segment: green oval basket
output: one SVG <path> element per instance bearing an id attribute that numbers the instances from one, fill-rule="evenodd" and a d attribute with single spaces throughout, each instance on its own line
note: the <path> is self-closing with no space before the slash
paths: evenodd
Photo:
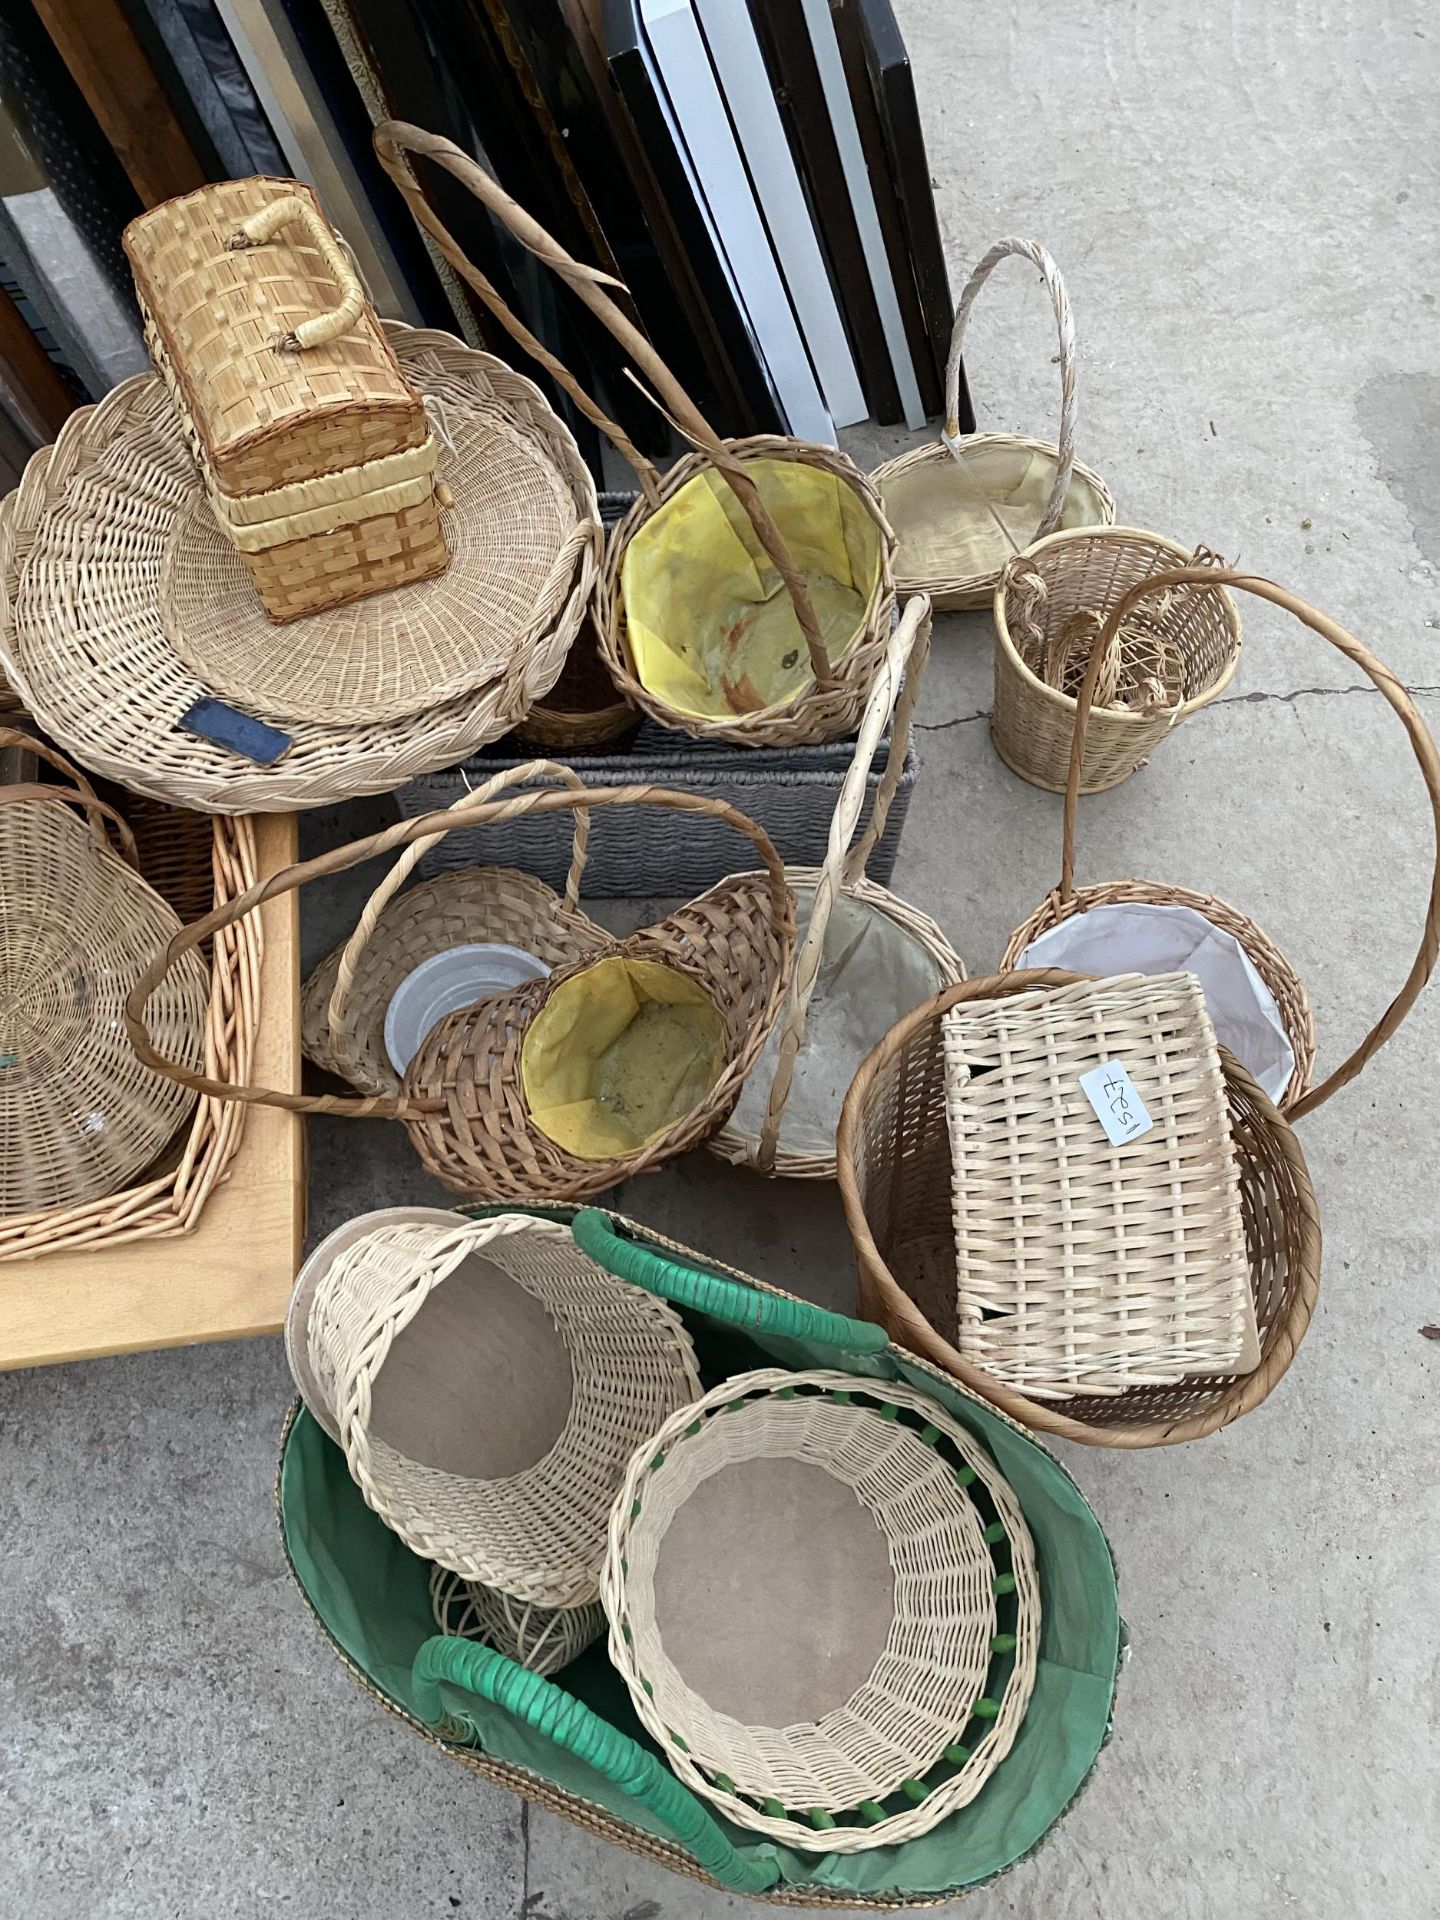
<path id="1" fill-rule="evenodd" d="M 484 1646 L 435 1635 L 428 1590 L 430 1569 L 367 1508 L 338 1448 L 298 1404 L 286 1424 L 276 1491 L 288 1564 L 311 1610 L 353 1676 L 389 1710 L 479 1774 L 679 1873 L 764 1902 L 810 1908 L 888 1909 L 939 1904 L 996 1877 L 1040 1846 L 1081 1790 L 1108 1735 L 1124 1635 L 1110 1550 L 1096 1518 L 1064 1469 L 1029 1434 L 928 1365 L 888 1342 L 880 1329 L 812 1306 L 606 1212 L 549 1209 L 542 1217 L 569 1220 L 579 1247 L 609 1270 L 670 1300 L 692 1334 L 705 1385 L 755 1367 L 824 1368 L 911 1385 L 939 1402 L 987 1449 L 1017 1495 L 1034 1539 L 1043 1597 L 1039 1658 L 1030 1705 L 1011 1752 L 975 1800 L 917 1839 L 847 1855 L 800 1853 L 728 1822 L 684 1786 L 658 1758 L 602 1645 L 589 1648 L 552 1680 L 529 1673 Z"/>

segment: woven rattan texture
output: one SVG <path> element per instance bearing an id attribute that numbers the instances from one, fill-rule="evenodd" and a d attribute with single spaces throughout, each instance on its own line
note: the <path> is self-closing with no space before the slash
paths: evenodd
<path id="1" fill-rule="evenodd" d="M 384 1044 L 384 1022 L 390 999 L 406 975 L 436 952 L 471 941 L 499 942 L 527 951 L 553 969 L 612 946 L 612 937 L 534 877 L 508 868 L 471 868 L 440 875 L 396 896 L 385 906 L 358 963 L 343 1016 L 340 1049 L 332 1042 L 330 1005 L 347 942 L 341 942 L 313 972 L 303 989 L 301 1011 L 302 1046 L 308 1058 L 367 1093 L 397 1094 L 401 1085 Z"/>
<path id="2" fill-rule="evenodd" d="M 404 585 L 402 526 L 416 521 L 420 507 L 376 519 L 304 542 L 304 547 L 372 541 L 387 591 L 381 599 L 335 607 L 289 627 L 282 641 L 256 602 L 250 579 L 262 566 L 279 581 L 296 553 L 292 544 L 240 556 L 216 526 L 207 501 L 197 494 L 179 518 L 162 567 L 160 589 L 165 634 L 181 659 L 214 691 L 276 723 L 382 721 L 428 710 L 499 678 L 514 655 L 528 651 L 566 612 L 579 551 L 593 546 L 596 515 L 589 477 L 566 430 L 552 413 L 518 421 L 510 400 L 474 379 L 475 353 L 436 335 L 425 376 L 426 396 L 442 405 L 455 449 L 442 460 L 441 475 L 456 504 L 444 520 L 452 555 L 436 533 L 434 578 Z"/>
<path id="3" fill-rule="evenodd" d="M 221 488 L 232 494 L 259 493 L 421 445 L 428 430 L 420 400 L 369 308 L 334 340 L 299 351 L 277 347 L 277 341 L 338 304 L 336 276 L 313 241 L 293 226 L 262 245 L 232 251 L 226 244 L 244 220 L 276 201 L 298 195 L 319 212 L 311 189 L 296 181 L 260 177 L 214 184 L 157 207 L 132 222 L 124 237 L 139 295 L 164 345 L 185 407 Z"/>
<path id="4" fill-rule="evenodd" d="M 635 1709 L 679 1776 L 738 1823 L 802 1848 L 848 1853 L 913 1838 L 972 1800 L 1009 1750 L 1028 1705 L 1038 1650 L 1041 1598 L 1031 1539 L 1017 1501 L 989 1457 L 930 1397 L 900 1383 L 865 1382 L 843 1373 L 764 1371 L 734 1377 L 670 1420 L 632 1463 L 613 1509 L 602 1595 L 611 1624 L 610 1655 L 626 1680 Z M 860 1689 L 821 1719 L 780 1728 L 742 1724 L 697 1696 L 666 1656 L 654 1604 L 654 1576 L 668 1526 L 680 1506 L 712 1475 L 775 1457 L 804 1461 L 848 1485 L 885 1538 L 894 1580 L 894 1613 L 884 1649 Z M 1000 1701 L 985 1696 L 997 1625 L 996 1593 L 1016 1591 L 1013 1666 Z M 956 1770 L 917 1800 L 877 1819 L 880 1802 L 948 1757 Z M 999 1517 L 1007 1558 L 998 1563 L 966 1482 L 982 1484 Z M 776 1634 L 804 1634 L 804 1617 L 775 1621 Z M 814 1809 L 842 1817 L 821 1830 L 802 1816 Z M 706 1570 L 692 1570 L 697 1594 L 704 1591 Z M 916 1427 L 898 1420 L 899 1410 L 918 1418 Z M 757 1582 L 772 1578 L 771 1569 L 755 1568 Z"/>
<path id="5" fill-rule="evenodd" d="M 453 1572 L 543 1607 L 574 1607 L 597 1599 L 609 1509 L 628 1460 L 674 1409 L 691 1403 L 700 1390 L 691 1341 L 673 1310 L 658 1298 L 603 1271 L 576 1248 L 567 1226 L 520 1215 L 504 1215 L 451 1228 L 385 1227 L 343 1251 L 317 1288 L 309 1318 L 307 1349 L 313 1374 L 333 1409 L 350 1470 L 371 1508 L 416 1552 Z M 492 1264 L 544 1306 L 570 1358 L 574 1395 L 563 1433 L 540 1461 L 505 1479 L 475 1480 L 408 1460 L 370 1430 L 371 1387 L 395 1338 L 455 1270 L 474 1255 Z"/>
<path id="6" fill-rule="evenodd" d="M 1256 1371 L 1236 1377 L 1196 1376 L 1161 1385 L 1135 1386 L 1118 1395 L 1082 1395 L 1060 1404 L 1044 1402 L 1009 1387 L 960 1353 L 952 1341 L 956 1269 L 943 1033 L 943 1014 L 963 999 L 1004 990 L 1027 991 L 1036 983 L 1069 984 L 1076 976 L 1054 970 L 971 982 L 946 991 L 899 1023 L 865 1062 L 848 1093 L 837 1140 L 841 1197 L 859 1262 L 861 1312 L 1026 1426 L 1088 1444 L 1130 1448 L 1177 1443 L 1213 1433 L 1261 1403 L 1284 1374 L 1309 1323 L 1318 1293 L 1321 1237 L 1315 1197 L 1296 1134 L 1239 1063 L 1220 1049 L 1261 1361 Z"/>
<path id="7" fill-rule="evenodd" d="M 166 638 L 160 609 L 159 574 L 180 519 L 198 497 L 199 483 L 160 380 L 146 376 L 123 383 L 98 405 L 72 414 L 54 445 L 31 458 L 20 487 L 0 509 L 0 647 L 5 673 L 39 723 L 92 769 L 158 799 L 210 811 L 287 811 L 393 788 L 422 773 L 454 763 L 509 729 L 553 685 L 590 600 L 597 552 L 587 541 L 574 553 L 569 593 L 553 626 L 513 653 L 502 675 L 484 688 L 403 719 L 353 726 L 296 722 L 289 750 L 268 768 L 182 730 L 180 719 L 211 691 L 188 670 Z M 539 435 L 557 432 L 554 415 L 533 386 L 487 355 L 468 354 L 469 379 L 477 394 L 491 393 Z M 386 326 L 403 364 L 420 385 L 454 375 L 457 346 L 452 335 Z M 594 497 L 571 444 L 587 516 Z"/>
<path id="8" fill-rule="evenodd" d="M 600 629 L 592 611 L 583 622 L 557 682 L 543 702 L 538 702 L 515 730 L 520 745 L 545 752 L 595 753 L 624 741 L 639 725 L 640 715 L 615 684 L 599 653 Z M 606 530 L 614 526 L 637 496 L 632 492 L 609 491 L 597 495 L 601 524 Z"/>
<path id="9" fill-rule="evenodd" d="M 108 1199 L 139 1176 L 158 1157 L 194 1107 L 194 1095 L 139 1064 L 125 1036 L 120 1011 L 143 966 L 180 925 L 172 911 L 104 841 L 103 828 L 70 808 L 83 794 L 29 787 L 0 791 L 0 1215 L 6 1219 Z M 167 980 L 153 1012 L 166 1050 L 193 1069 L 203 1062 L 209 985 L 203 960 L 193 952 Z"/>
<path id="10" fill-rule="evenodd" d="M 430 1575 L 430 1600 L 435 1621 L 442 1634 L 481 1641 L 529 1670 L 546 1676 L 559 1672 L 605 1632 L 604 1613 L 598 1602 L 573 1608 L 555 1609 L 538 1607 L 435 1566 Z"/>
<path id="11" fill-rule="evenodd" d="M 780 747 L 837 740 L 857 728 L 872 678 L 889 640 L 895 601 L 892 567 L 895 541 L 874 488 L 848 457 L 834 450 L 785 438 L 761 436 L 728 443 L 732 452 L 746 460 L 794 461 L 831 474 L 856 494 L 880 534 L 881 569 L 857 639 L 843 657 L 831 662 L 833 685 L 824 689 L 813 683 L 789 701 L 729 720 L 706 720 L 671 707 L 641 685 L 627 651 L 621 570 L 627 545 L 652 514 L 688 482 L 711 468 L 709 457 L 697 452 L 681 458 L 660 478 L 654 502 L 640 497 L 609 537 L 600 601 L 601 655 L 616 684 L 633 704 L 663 725 L 703 741 L 728 741 L 744 747 Z"/>
<path id="12" fill-rule="evenodd" d="M 1245 1349 L 1248 1272 L 1224 1083 L 1203 992 L 1192 974 L 1121 978 L 957 1004 L 943 1017 L 955 1248 L 955 1300 L 947 1315 L 957 1350 L 992 1375 L 1039 1399 L 1108 1392 L 1237 1368 Z M 1080 1076 L 1108 1061 L 1123 1065 L 1150 1118 L 1149 1130 L 1122 1145 L 1111 1145 L 1080 1084 Z"/>
<path id="13" fill-rule="evenodd" d="M 1059 792 L 1065 788 L 1076 712 L 1075 696 L 1047 683 L 1044 670 L 1062 641 L 1068 650 L 1079 637 L 1078 616 L 1106 614 L 1126 590 L 1155 573 L 1192 561 L 1192 552 L 1161 536 L 1135 528 L 1113 528 L 1059 532 L 1039 541 L 1006 565 L 995 594 L 995 694 L 989 732 L 1005 764 L 1032 784 Z M 1234 600 L 1222 587 L 1183 586 L 1150 608 L 1144 631 L 1174 663 L 1164 676 L 1174 691 L 1168 702 L 1148 708 L 1096 707 L 1089 718 L 1080 790 L 1093 793 L 1118 784 L 1137 769 L 1174 726 L 1223 691 L 1238 663 L 1242 627 Z"/>

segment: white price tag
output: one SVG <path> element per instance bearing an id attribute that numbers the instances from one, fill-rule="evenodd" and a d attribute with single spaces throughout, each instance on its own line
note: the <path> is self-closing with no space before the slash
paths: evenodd
<path id="1" fill-rule="evenodd" d="M 1113 1146 L 1125 1144 L 1141 1136 L 1152 1127 L 1152 1120 L 1124 1065 L 1117 1061 L 1107 1061 L 1079 1076 L 1079 1083 Z"/>

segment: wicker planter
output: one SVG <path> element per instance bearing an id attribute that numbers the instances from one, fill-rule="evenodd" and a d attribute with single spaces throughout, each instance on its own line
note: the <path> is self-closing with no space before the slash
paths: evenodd
<path id="1" fill-rule="evenodd" d="M 1013 968 L 1032 941 L 1069 918 L 1104 907 L 1140 904 L 1188 907 L 1238 942 L 1273 999 L 1289 1039 L 1296 1067 L 1277 1104 L 1294 1120 L 1313 1110 L 1356 1075 L 1404 1020 L 1432 971 L 1440 938 L 1440 755 L 1428 727 L 1401 681 L 1354 636 L 1291 592 L 1261 578 L 1236 571 L 1195 568 L 1164 573 L 1137 584 L 1112 605 L 1106 628 L 1097 634 L 1077 708 L 1065 793 L 1060 884 L 1010 937 L 1001 966 Z M 1247 592 L 1286 610 L 1357 665 L 1377 687 L 1402 722 L 1424 781 L 1435 826 L 1437 857 L 1419 952 L 1398 994 L 1360 1046 L 1317 1087 L 1312 1087 L 1316 1048 L 1313 1020 L 1306 988 L 1284 954 L 1253 921 L 1225 901 L 1177 887 L 1132 878 L 1079 888 L 1074 885 L 1076 824 L 1082 764 L 1088 764 L 1092 685 L 1109 631 L 1147 594 L 1211 579 L 1228 589 Z M 1129 964 L 1123 946 L 1115 948 L 1112 971 L 1125 971 Z"/>
<path id="2" fill-rule="evenodd" d="M 897 591 L 927 593 L 938 612 L 988 605 L 1008 555 L 1057 530 L 1114 523 L 1115 503 L 1101 477 L 1075 459 L 1076 377 L 1074 332 L 1066 288 L 1053 258 L 1036 242 L 1011 238 L 996 243 L 977 266 L 958 303 L 946 373 L 946 423 L 940 443 L 918 447 L 883 464 L 870 475 L 899 540 L 895 563 Z M 1039 271 L 1054 306 L 1059 335 L 1061 410 L 1058 445 L 1009 434 L 978 434 L 959 439 L 957 384 L 971 307 L 995 266 L 1009 255 L 1030 261 Z M 1042 489 L 1040 506 L 1033 501 L 1037 486 Z"/>
<path id="3" fill-rule="evenodd" d="M 991 740 L 1006 765 L 1031 784 L 1057 792 L 1065 789 L 1079 688 L 1097 631 L 1137 584 L 1178 567 L 1197 567 L 1203 550 L 1192 553 L 1162 536 L 1130 527 L 1052 534 L 1007 564 L 995 594 L 995 696 L 990 725 Z M 1095 792 L 1115 786 L 1134 773 L 1175 726 L 1224 691 L 1238 663 L 1242 629 L 1234 602 L 1218 581 L 1219 561 L 1208 570 L 1200 568 L 1141 620 L 1110 624 L 1103 665 L 1112 701 L 1124 694 L 1125 704 L 1105 705 L 1093 714 L 1088 730 L 1080 791 Z"/>
<path id="4" fill-rule="evenodd" d="M 599 276 L 574 260 L 454 143 L 398 122 L 386 122 L 374 133 L 378 156 L 436 246 L 524 348 L 540 360 L 634 467 L 643 495 L 610 538 L 601 608 L 601 654 L 618 688 L 661 723 L 705 740 L 724 739 L 749 748 L 832 740 L 854 731 L 888 638 L 894 603 L 891 563 L 894 541 L 873 487 L 843 454 L 776 436 L 726 443 L 716 435 L 646 340 L 602 289 Z M 423 155 L 455 176 L 586 305 L 618 340 L 698 451 L 679 460 L 662 478 L 508 309 L 490 282 L 471 265 L 425 199 L 403 155 Z"/>

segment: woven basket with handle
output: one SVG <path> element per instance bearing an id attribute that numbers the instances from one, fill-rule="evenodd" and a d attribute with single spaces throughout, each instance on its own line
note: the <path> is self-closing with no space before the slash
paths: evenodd
<path id="1" fill-rule="evenodd" d="M 1102 479 L 1074 458 L 1077 377 L 1073 323 L 1067 291 L 1055 261 L 1034 241 L 1007 237 L 991 248 L 975 269 L 958 302 L 946 372 L 946 422 L 940 443 L 915 448 L 883 464 L 871 474 L 899 540 L 895 564 L 898 591 L 927 593 L 938 612 L 987 606 L 1009 554 L 1058 529 L 1113 524 L 1115 504 Z M 971 308 L 995 266 L 1010 256 L 1030 261 L 1038 270 L 1053 303 L 1059 336 L 1061 409 L 1058 445 L 1009 434 L 959 435 L 958 406 L 960 369 Z M 1020 489 L 1032 492 L 1037 478 L 1049 479 L 1044 505 L 1033 525 L 1025 518 L 1035 510 L 1015 505 Z"/>
<path id="2" fill-rule="evenodd" d="M 1294 1120 L 1315 1109 L 1356 1076 L 1402 1023 L 1431 974 L 1440 946 L 1440 755 L 1430 731 L 1404 684 L 1356 637 L 1292 592 L 1253 574 L 1203 567 L 1164 572 L 1138 583 L 1113 604 L 1104 628 L 1095 635 L 1077 705 L 1064 805 L 1060 883 L 1010 937 L 1001 966 L 1013 968 L 1032 941 L 1060 923 L 1095 908 L 1139 904 L 1188 907 L 1238 942 L 1273 998 L 1294 1054 L 1294 1071 L 1277 1104 Z M 1212 580 L 1229 590 L 1244 591 L 1285 610 L 1360 668 L 1378 689 L 1403 724 L 1424 783 L 1434 825 L 1436 852 L 1419 951 L 1401 988 L 1362 1043 L 1317 1087 L 1311 1086 L 1317 1049 L 1313 1018 L 1304 983 L 1276 944 L 1247 916 L 1224 900 L 1170 885 L 1132 878 L 1080 888 L 1074 886 L 1076 826 L 1082 767 L 1087 761 L 1094 688 L 1110 635 L 1131 610 L 1149 596 Z M 1128 964 L 1123 947 L 1116 947 L 1113 971 L 1124 971 Z"/>
<path id="3" fill-rule="evenodd" d="M 925 975 L 929 992 L 965 978 L 964 963 L 934 921 L 865 875 L 865 865 L 882 832 L 907 757 L 912 721 L 930 646 L 930 613 L 923 595 L 908 600 L 872 690 L 852 761 L 835 808 L 826 863 L 820 868 L 787 868 L 787 879 L 806 919 L 782 1019 L 741 1100 L 749 1113 L 736 1112 L 708 1144 L 719 1158 L 772 1175 L 796 1178 L 834 1179 L 833 1149 L 785 1140 L 785 1113 L 798 1079 L 803 1087 L 808 1067 L 804 1035 L 818 994 L 823 1005 L 828 969 L 865 939 L 868 927 L 893 956 L 898 941 Z M 875 750 L 887 727 L 891 729 L 887 762 L 864 835 L 852 846 Z M 746 1096 L 771 1072 L 757 1130 L 754 1104 Z M 850 909 L 832 937 L 832 917 L 838 901 Z M 871 1030 L 879 1035 L 884 1014 Z"/>
<path id="4" fill-rule="evenodd" d="M 1160 535 L 1133 528 L 1111 527 L 1051 534 L 1007 563 L 995 593 L 994 699 L 990 736 L 1004 763 L 1032 785 L 1063 792 L 1066 783 L 1079 688 L 1099 628 L 1109 636 L 1100 664 L 1105 680 L 1087 731 L 1081 791 L 1096 792 L 1115 786 L 1133 774 L 1177 724 L 1222 693 L 1238 665 L 1242 626 L 1233 600 L 1216 578 L 1223 565 L 1203 548 L 1189 551 Z M 1154 575 L 1211 563 L 1144 607 L 1128 598 L 1124 625 L 1106 619 L 1130 589 Z"/>
<path id="5" fill-rule="evenodd" d="M 873 487 L 842 453 L 792 439 L 768 436 L 727 443 L 715 433 L 647 341 L 603 290 L 604 275 L 575 261 L 473 161 L 452 143 L 402 122 L 379 125 L 374 142 L 382 163 L 437 247 L 520 344 L 549 370 L 590 420 L 609 437 L 636 471 L 642 496 L 610 537 L 601 610 L 601 652 L 613 679 L 630 700 L 661 723 L 701 739 L 726 739 L 748 747 L 834 740 L 854 731 L 888 638 L 894 602 L 891 562 L 894 541 Z M 724 651 L 755 605 L 788 594 L 794 616 L 788 658 L 808 658 L 809 672 L 796 689 L 764 706 L 745 699 L 718 718 L 678 707 L 642 682 L 626 628 L 635 611 L 627 598 L 627 556 L 666 507 L 673 508 L 667 526 L 693 507 L 702 489 L 714 489 L 729 518 L 731 539 L 724 567 L 689 566 L 683 599 L 697 636 L 692 655 Z M 423 155 L 455 176 L 590 309 L 625 348 L 678 427 L 698 448 L 661 476 L 512 312 L 440 223 L 403 156 Z M 786 468 L 798 464 L 823 480 L 830 511 L 844 523 L 847 552 L 868 548 L 871 562 L 847 582 L 817 573 L 818 561 L 794 558 L 794 550 L 813 554 L 816 542 L 804 516 L 770 504 L 785 495 Z M 852 589 L 853 609 L 846 633 L 825 638 L 813 598 L 822 584 Z M 741 605 L 730 586 L 737 571 L 750 577 L 755 594 Z"/>
<path id="6" fill-rule="evenodd" d="M 426 1168 L 455 1191 L 497 1202 L 584 1198 L 699 1145 L 728 1115 L 779 1013 L 794 954 L 794 905 L 778 855 L 767 836 L 739 811 L 704 796 L 639 785 L 602 791 L 528 791 L 418 817 L 281 871 L 230 905 L 186 927 L 155 957 L 127 1002 L 126 1028 L 141 1060 L 195 1090 L 299 1112 L 402 1119 Z M 217 1083 L 167 1058 L 146 1029 L 146 1001 L 176 963 L 205 939 L 262 901 L 389 851 L 449 832 L 532 812 L 588 810 L 646 804 L 720 819 L 751 840 L 765 864 L 759 879 L 741 876 L 598 955 L 599 962 L 619 955 L 673 970 L 698 986 L 719 1018 L 720 1069 L 699 1103 L 633 1151 L 603 1159 L 577 1157 L 540 1129 L 531 1114 L 523 1086 L 521 1051 L 530 1025 L 556 990 L 598 962 L 595 955 L 439 1022 L 409 1066 L 400 1096 L 296 1095 L 275 1089 Z"/>

